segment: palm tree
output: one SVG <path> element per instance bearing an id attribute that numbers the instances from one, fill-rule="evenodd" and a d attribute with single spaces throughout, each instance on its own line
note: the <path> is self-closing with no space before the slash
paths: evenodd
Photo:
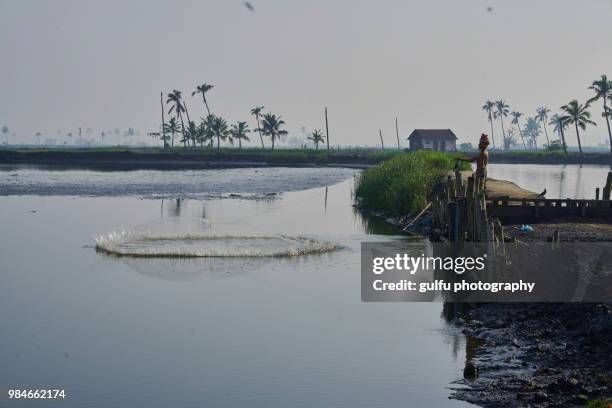
<path id="1" fill-rule="evenodd" d="M 228 128 L 226 120 L 215 115 L 212 119 L 212 131 L 214 135 L 217 139 L 217 149 L 220 150 L 220 140 L 226 140 L 228 136 Z M 212 114 L 208 116 L 213 116 Z"/>
<path id="2" fill-rule="evenodd" d="M 184 122 L 182 117 L 182 113 L 185 112 L 185 108 L 182 102 L 182 96 L 181 91 L 175 90 L 169 93 L 165 104 L 172 104 L 168 112 L 170 114 L 174 112 L 178 118 L 181 124 L 181 129 L 184 137 L 185 135 L 185 129 Z"/>
<path id="3" fill-rule="evenodd" d="M 599 99 L 603 99 L 603 110 L 602 115 L 606 121 L 610 144 L 611 153 L 612 155 L 612 133 L 610 125 L 610 121 L 611 113 L 610 109 L 607 104 L 607 99 L 610 99 L 612 102 L 612 81 L 608 80 L 606 75 L 602 75 L 600 80 L 595 80 L 589 88 L 595 92 L 595 96 L 587 101 L 587 105 Z"/>
<path id="4" fill-rule="evenodd" d="M 42 136 L 42 133 L 41 132 L 37 132 L 36 131 L 35 136 L 37 140 L 37 145 L 40 145 L 40 136 Z"/>
<path id="5" fill-rule="evenodd" d="M 171 134 L 171 145 L 173 148 L 174 144 L 174 137 L 175 133 L 179 131 L 179 126 L 177 121 L 175 117 L 171 117 L 168 123 L 164 124 L 165 129 L 165 133 L 166 132 Z"/>
<path id="6" fill-rule="evenodd" d="M 317 129 L 316 129 L 312 132 L 311 136 L 307 137 L 307 139 L 312 141 L 315 145 L 315 150 L 318 150 L 318 144 L 324 142 L 325 136 L 323 135 L 321 130 Z"/>
<path id="7" fill-rule="evenodd" d="M 10 131 L 8 127 L 7 126 L 3 126 L 2 128 L 2 132 L 4 135 L 6 139 L 6 144 L 8 144 L 8 135 Z"/>
<path id="8" fill-rule="evenodd" d="M 197 86 L 195 91 L 192 92 L 192 96 L 194 96 L 197 94 L 201 94 L 203 99 L 204 104 L 206 108 L 208 115 L 212 114 L 211 113 L 208 104 L 207 105 L 206 93 L 211 90 L 215 86 L 206 83 L 202 83 L 204 84 Z"/>
<path id="9" fill-rule="evenodd" d="M 252 108 L 250 112 L 250 113 L 256 117 L 257 124 L 257 128 L 260 138 L 262 146 L 262 148 L 265 148 L 263 139 L 261 131 L 260 121 L 259 119 L 262 112 L 264 108 L 264 106 L 257 106 L 253 108 Z"/>
<path id="10" fill-rule="evenodd" d="M 186 137 L 186 141 L 191 141 L 192 147 L 196 147 L 196 143 L 198 139 L 199 132 L 199 128 L 195 123 L 194 121 L 189 121 L 188 124 Z"/>
<path id="11" fill-rule="evenodd" d="M 135 134 L 135 130 L 133 128 L 129 127 L 127 131 L 125 133 L 125 137 L 129 139 L 130 140 L 133 140 L 133 138 Z M 129 145 L 129 140 L 128 142 Z"/>
<path id="12" fill-rule="evenodd" d="M 247 135 L 250 131 L 246 122 L 239 121 L 237 124 L 232 125 L 229 132 L 232 138 L 238 140 L 239 145 L 239 149 L 241 149 L 241 141 L 244 140 L 248 141 L 250 140 Z"/>
<path id="13" fill-rule="evenodd" d="M 550 143 L 549 137 L 547 131 L 546 124 L 548 120 L 548 114 L 552 111 L 546 107 L 543 106 L 536 109 L 537 113 L 535 117 L 537 120 L 543 124 L 543 126 L 547 141 L 547 145 L 551 144 Z"/>
<path id="14" fill-rule="evenodd" d="M 512 146 L 516 145 L 516 140 L 514 132 L 514 129 L 509 129 L 507 133 L 506 137 L 504 140 L 504 150 L 509 151 Z"/>
<path id="15" fill-rule="evenodd" d="M 280 138 L 280 137 L 289 134 L 286 130 L 281 129 L 281 126 L 285 124 L 281 117 L 271 113 L 266 113 L 263 118 L 261 132 L 262 130 L 263 135 L 269 136 L 271 138 L 272 146 L 272 150 L 274 150 L 275 144 L 275 140 Z"/>
<path id="16" fill-rule="evenodd" d="M 212 114 L 202 119 L 202 124 L 204 132 L 203 137 L 203 142 L 208 143 L 209 148 L 213 148 L 213 141 L 215 136 L 214 129 L 215 116 L 216 115 Z"/>
<path id="17" fill-rule="evenodd" d="M 553 131 L 558 134 L 565 154 L 567 154 L 567 148 L 565 140 L 564 132 L 568 125 L 568 123 L 560 114 L 556 114 L 551 117 L 549 124 L 553 127 Z"/>
<path id="18" fill-rule="evenodd" d="M 205 142 L 206 144 L 208 141 L 207 135 L 208 135 L 207 123 L 203 118 L 200 123 L 197 127 L 196 137 L 196 141 L 203 147 Z"/>
<path id="19" fill-rule="evenodd" d="M 486 112 L 490 123 L 491 129 L 491 137 L 493 142 L 493 146 L 495 145 L 494 141 L 494 137 L 493 116 L 493 109 L 495 105 L 495 103 L 489 100 L 488 99 L 482 107 L 482 110 Z"/>
<path id="20" fill-rule="evenodd" d="M 530 146 L 537 149 L 537 139 L 541 133 L 540 124 L 536 116 L 532 118 L 528 118 L 524 130 L 524 134 L 527 136 Z"/>
<path id="21" fill-rule="evenodd" d="M 527 150 L 527 148 L 523 135 L 520 125 L 519 120 L 520 118 L 523 114 L 517 111 L 510 112 L 512 117 L 511 124 L 515 125 L 518 129 L 522 142 L 524 146 L 525 150 Z"/>
<path id="22" fill-rule="evenodd" d="M 504 127 L 503 118 L 508 116 L 509 112 L 509 105 L 507 105 L 505 101 L 503 99 L 495 102 L 496 111 L 494 113 L 494 117 L 500 119 L 502 130 L 502 135 L 505 140 L 505 136 L 506 138 Z M 495 148 L 495 144 L 493 140 L 493 148 Z"/>
<path id="23" fill-rule="evenodd" d="M 582 149 L 579 131 L 579 128 L 585 130 L 587 125 L 590 124 L 596 126 L 596 123 L 590 120 L 591 115 L 588 110 L 589 104 L 582 105 L 576 100 L 571 100 L 568 104 L 561 107 L 561 108 L 567 115 L 563 117 L 568 123 L 575 125 L 576 135 L 577 137 L 579 150 L 581 155 L 583 154 Z"/>

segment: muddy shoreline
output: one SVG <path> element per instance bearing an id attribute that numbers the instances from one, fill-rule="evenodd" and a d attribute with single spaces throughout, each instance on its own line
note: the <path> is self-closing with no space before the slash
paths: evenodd
<path id="1" fill-rule="evenodd" d="M 612 397 L 612 304 L 592 303 L 534 303 L 454 304 L 446 303 L 443 316 L 462 330 L 466 337 L 467 348 L 464 377 L 450 386 L 452 393 L 449 398 L 465 401 L 483 407 L 507 407 L 511 406 L 530 407 L 582 407 L 592 400 L 606 400 Z M 579 218 L 546 219 L 530 224 L 534 229 L 528 233 L 522 232 L 519 224 L 505 225 L 506 234 L 509 238 L 527 242 L 547 242 L 557 230 L 560 242 L 612 242 L 612 220 L 598 219 L 586 223 Z M 391 217 L 382 213 L 367 211 L 370 215 L 384 219 L 388 223 L 402 229 L 414 219 L 410 216 Z M 432 232 L 426 215 L 409 228 L 408 234 L 428 237 Z"/>

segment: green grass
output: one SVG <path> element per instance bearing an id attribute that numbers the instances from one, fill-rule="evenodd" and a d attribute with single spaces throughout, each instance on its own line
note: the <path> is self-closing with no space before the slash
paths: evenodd
<path id="1" fill-rule="evenodd" d="M 358 205 L 363 208 L 381 211 L 396 215 L 410 213 L 414 214 L 424 208 L 427 203 L 427 197 L 435 183 L 443 179 L 449 171 L 453 170 L 457 155 L 439 152 L 417 151 L 419 152 L 406 153 L 383 162 L 377 166 L 362 173 L 358 178 L 355 193 L 355 197 Z M 462 170 L 469 169 L 469 163 L 462 163 Z"/>

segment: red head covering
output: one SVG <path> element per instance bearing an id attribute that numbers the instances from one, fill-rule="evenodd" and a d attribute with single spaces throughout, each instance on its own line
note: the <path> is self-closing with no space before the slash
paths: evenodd
<path id="1" fill-rule="evenodd" d="M 483 144 L 484 146 L 488 146 L 490 144 L 489 141 L 488 135 L 483 133 L 481 136 L 479 144 Z"/>

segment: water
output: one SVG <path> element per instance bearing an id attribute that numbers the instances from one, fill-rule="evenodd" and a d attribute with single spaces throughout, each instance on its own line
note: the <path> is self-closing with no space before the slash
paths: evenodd
<path id="1" fill-rule="evenodd" d="M 66 388 L 67 401 L 29 405 L 75 407 L 191 407 L 195 406 L 268 407 L 332 406 L 341 407 L 468 406 L 448 399 L 450 383 L 460 378 L 465 358 L 464 337 L 441 318 L 442 304 L 373 304 L 360 302 L 359 249 L 363 240 L 397 240 L 388 227 L 355 214 L 350 207 L 353 169 L 266 169 L 268 179 L 245 183 L 235 170 L 202 170 L 203 177 L 214 181 L 216 198 L 209 198 L 207 187 L 193 181 L 190 193 L 204 200 L 164 198 L 169 192 L 129 190 L 141 180 L 156 180 L 159 172 L 75 172 L 49 172 L 30 169 L 13 169 L 0 175 L 0 193 L 7 194 L 7 177 L 29 177 L 30 192 L 0 197 L 0 255 L 3 283 L 0 287 L 0 307 L 3 325 L 0 341 L 0 388 Z M 219 233 L 234 236 L 238 230 L 257 237 L 298 236 L 338 245 L 332 252 L 269 259 L 264 257 L 176 259 L 115 257 L 96 252 L 94 237 L 114 231 L 177 231 L 204 222 Z M 167 172 L 158 176 L 171 185 L 198 179 L 198 172 Z M 64 184 L 57 196 L 43 186 L 50 178 Z M 96 193 L 92 180 L 117 192 L 106 196 Z M 257 199 L 252 196 L 285 190 L 293 191 Z M 309 188 L 314 179 L 326 187 Z M 2 405 L 20 405 L 0 399 Z"/>
<path id="2" fill-rule="evenodd" d="M 512 181 L 524 188 L 539 193 L 546 189 L 546 198 L 557 199 L 573 198 L 588 199 L 595 199 L 595 188 L 603 189 L 610 167 L 602 165 L 544 165 L 522 164 L 490 164 L 487 175 L 492 178 Z"/>
<path id="3" fill-rule="evenodd" d="M 361 241 L 400 240 L 386 224 L 361 217 L 350 209 L 353 169 L 265 169 L 129 172 L 46 171 L 20 167 L 0 170 L 0 263 L 3 281 L 0 287 L 0 313 L 3 325 L 0 341 L 0 388 L 65 388 L 67 401 L 29 405 L 73 407 L 187 407 L 200 406 L 297 407 L 330 406 L 343 407 L 468 406 L 448 398 L 453 381 L 461 378 L 466 353 L 464 336 L 442 318 L 442 303 L 364 303 L 360 302 L 359 251 Z M 199 258 L 139 258 L 110 256 L 94 250 L 96 236 L 122 230 L 158 233 L 181 233 L 184 238 L 199 225 L 227 238 L 241 234 L 251 237 L 298 237 L 334 244 L 334 251 L 287 257 Z M 506 178 L 534 191 L 546 187 L 550 196 L 586 196 L 604 181 L 607 167 L 500 165 L 490 167 L 491 177 Z M 3 391 L 0 398 L 2 405 L 21 406 L 5 400 Z M 160 240 L 153 247 L 177 244 Z M 222 249 L 232 248 L 236 242 L 224 242 Z"/>

